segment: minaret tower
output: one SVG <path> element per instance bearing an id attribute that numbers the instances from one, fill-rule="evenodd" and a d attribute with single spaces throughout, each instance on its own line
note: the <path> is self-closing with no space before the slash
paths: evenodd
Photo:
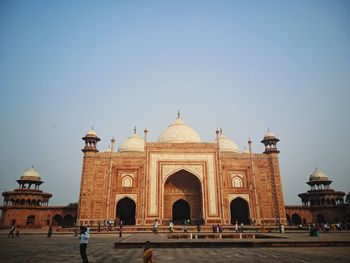
<path id="1" fill-rule="evenodd" d="M 280 152 L 277 148 L 277 142 L 279 142 L 279 140 L 273 133 L 268 130 L 267 134 L 266 134 L 261 142 L 262 143 L 265 145 L 265 149 L 264 153 L 266 154 L 275 153 L 280 153 Z"/>
<path id="2" fill-rule="evenodd" d="M 100 137 L 99 139 L 96 133 L 93 129 L 93 128 L 81 139 L 85 141 L 85 146 L 82 150 L 84 153 L 89 152 L 98 152 L 97 147 L 97 142 L 100 141 Z"/>
<path id="3" fill-rule="evenodd" d="M 287 222 L 286 219 L 285 206 L 283 198 L 281 178 L 279 163 L 278 155 L 280 152 L 277 148 L 277 143 L 279 140 L 269 129 L 267 133 L 261 142 L 265 145 L 265 149 L 264 153 L 266 155 L 268 162 L 268 168 L 269 178 L 271 186 L 271 197 L 273 201 L 272 211 L 273 213 L 273 217 L 277 219 L 276 223 L 284 224 Z"/>

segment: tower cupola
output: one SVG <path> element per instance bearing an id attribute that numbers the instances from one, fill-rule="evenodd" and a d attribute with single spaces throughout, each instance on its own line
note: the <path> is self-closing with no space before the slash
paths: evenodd
<path id="1" fill-rule="evenodd" d="M 98 137 L 96 132 L 93 129 L 91 130 L 81 139 L 85 141 L 85 146 L 82 150 L 84 153 L 89 152 L 98 152 L 97 147 L 97 142 L 100 141 L 100 138 Z"/>
<path id="2" fill-rule="evenodd" d="M 268 130 L 267 135 L 266 133 L 261 143 L 263 143 L 265 145 L 265 149 L 264 153 L 267 154 L 273 153 L 277 153 L 281 152 L 277 149 L 277 144 L 279 141 L 279 140 L 273 133 Z"/>

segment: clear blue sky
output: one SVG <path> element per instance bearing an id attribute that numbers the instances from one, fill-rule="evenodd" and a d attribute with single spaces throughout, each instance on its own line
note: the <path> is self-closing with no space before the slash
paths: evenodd
<path id="1" fill-rule="evenodd" d="M 102 140 L 99 145 L 101 150 L 107 147 L 112 136 L 116 137 L 118 145 L 132 133 L 133 127 L 137 125 L 140 136 L 146 126 L 150 131 L 150 140 L 156 140 L 160 132 L 175 119 L 177 110 L 181 111 L 183 120 L 195 129 L 204 141 L 212 141 L 215 137 L 215 130 L 219 127 L 243 149 L 250 135 L 254 152 L 263 152 L 263 146 L 260 141 L 268 128 L 280 138 L 279 146 L 283 188 L 286 204 L 301 204 L 297 194 L 309 189 L 305 183 L 316 166 L 330 176 L 334 189 L 350 192 L 349 166 L 350 91 L 350 1 L 107 1 L 11 1 L 1 0 L 0 5 L 0 133 L 2 141 L 0 151 L 0 191 L 16 188 L 16 180 L 34 164 L 45 182 L 41 189 L 53 193 L 51 204 L 64 204 L 78 200 L 82 162 L 82 137 L 93 125 Z"/>

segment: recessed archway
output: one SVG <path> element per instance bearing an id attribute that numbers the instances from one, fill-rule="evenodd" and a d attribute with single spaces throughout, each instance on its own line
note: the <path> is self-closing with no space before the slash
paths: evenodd
<path id="1" fill-rule="evenodd" d="M 122 220 L 124 225 L 135 225 L 136 221 L 135 218 L 136 212 L 136 206 L 135 202 L 131 199 L 127 197 L 124 198 L 118 201 L 116 208 L 116 217 L 120 219 L 118 220 Z"/>
<path id="2" fill-rule="evenodd" d="M 241 223 L 248 224 L 250 223 L 249 210 L 249 206 L 246 200 L 243 199 L 239 197 L 233 200 L 230 205 L 231 217 L 231 224 L 235 224 L 236 222 L 240 224 Z"/>
<path id="3" fill-rule="evenodd" d="M 191 218 L 190 211 L 190 206 L 188 202 L 182 199 L 175 201 L 174 204 L 172 206 L 172 219 L 175 224 L 180 224 L 184 223 L 184 221 L 189 219 Z"/>
<path id="4" fill-rule="evenodd" d="M 33 226 L 35 223 L 35 216 L 33 215 L 29 216 L 28 216 L 26 221 L 26 225 L 29 226 Z"/>
<path id="5" fill-rule="evenodd" d="M 293 225 L 300 225 L 302 221 L 300 216 L 296 213 L 295 212 L 292 216 L 292 221 Z"/>
<path id="6" fill-rule="evenodd" d="M 320 223 L 325 223 L 326 222 L 325 218 L 323 214 L 318 214 L 317 217 L 317 222 Z"/>
<path id="7" fill-rule="evenodd" d="M 68 214 L 64 216 L 62 222 L 62 226 L 65 227 L 73 227 L 74 225 L 74 219 L 72 215 Z"/>
<path id="8" fill-rule="evenodd" d="M 58 214 L 56 214 L 52 219 L 52 226 L 62 226 L 62 216 Z"/>
<path id="9" fill-rule="evenodd" d="M 178 221 L 177 223 L 182 222 L 186 219 L 190 219 L 192 221 L 201 221 L 203 217 L 202 208 L 202 190 L 201 181 L 197 177 L 197 176 L 183 169 L 169 176 L 166 180 L 164 184 L 164 200 L 163 211 L 164 219 L 168 220 L 172 219 Z"/>

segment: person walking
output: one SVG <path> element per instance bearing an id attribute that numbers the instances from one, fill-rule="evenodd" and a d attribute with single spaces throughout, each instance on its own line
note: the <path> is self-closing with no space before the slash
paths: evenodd
<path id="1" fill-rule="evenodd" d="M 88 242 L 89 238 L 89 233 L 90 229 L 83 226 L 80 226 L 80 233 L 79 237 L 80 241 L 80 254 L 83 261 L 83 263 L 88 263 L 88 258 L 86 252 Z"/>
<path id="2" fill-rule="evenodd" d="M 15 238 L 19 238 L 20 236 L 20 227 L 21 226 L 17 225 Z"/>
<path id="3" fill-rule="evenodd" d="M 174 228 L 173 230 L 174 226 L 174 225 L 172 221 L 170 221 L 169 226 L 169 232 L 172 233 L 174 232 Z"/>
<path id="4" fill-rule="evenodd" d="M 236 221 L 235 224 L 235 231 L 238 232 L 238 221 Z"/>
<path id="5" fill-rule="evenodd" d="M 150 247 L 150 241 L 146 241 L 145 243 L 143 257 L 143 263 L 153 263 L 153 255 L 152 251 Z"/>
<path id="6" fill-rule="evenodd" d="M 122 233 L 123 227 L 121 224 L 119 227 L 119 237 L 121 238 L 122 237 Z"/>
<path id="7" fill-rule="evenodd" d="M 47 238 L 51 238 L 53 230 L 52 231 L 52 226 L 50 225 L 47 236 Z"/>
<path id="8" fill-rule="evenodd" d="M 14 237 L 15 225 L 12 225 L 9 232 L 8 237 L 9 239 L 10 237 L 10 235 L 12 239 Z"/>
<path id="9" fill-rule="evenodd" d="M 200 223 L 197 223 L 197 232 L 200 233 L 201 231 L 201 227 Z"/>
<path id="10" fill-rule="evenodd" d="M 156 219 L 153 225 L 153 230 L 154 234 L 158 235 L 156 234 L 158 234 L 158 230 L 159 224 L 157 219 Z"/>

